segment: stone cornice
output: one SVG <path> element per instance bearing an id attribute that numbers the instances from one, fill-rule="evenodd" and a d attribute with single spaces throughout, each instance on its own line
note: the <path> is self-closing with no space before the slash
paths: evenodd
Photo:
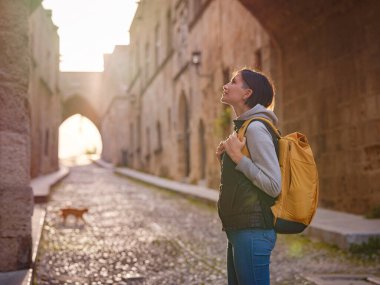
<path id="1" fill-rule="evenodd" d="M 52 89 L 51 89 L 49 85 L 45 80 L 44 78 L 40 77 L 40 79 L 39 77 L 40 81 L 45 88 L 49 91 L 50 95 L 54 95 L 54 93 Z"/>
<path id="2" fill-rule="evenodd" d="M 187 61 L 181 68 L 174 77 L 173 80 L 173 81 L 177 81 L 178 79 L 184 71 L 188 68 L 189 64 L 189 61 Z"/>
<path id="3" fill-rule="evenodd" d="M 199 10 L 194 16 L 189 24 L 188 29 L 189 27 L 189 33 L 192 29 L 200 19 L 210 4 L 213 0 L 207 0 L 207 1 L 203 3 Z"/>
<path id="4" fill-rule="evenodd" d="M 106 117 L 109 113 L 111 108 L 112 108 L 112 106 L 116 101 L 121 100 L 128 100 L 128 97 L 124 96 L 114 96 L 108 106 L 101 120 Z"/>
<path id="5" fill-rule="evenodd" d="M 134 85 L 139 77 L 141 73 L 141 69 L 138 70 L 138 71 L 132 80 L 132 81 L 129 87 L 128 88 L 127 92 L 130 92 L 132 89 Z"/>

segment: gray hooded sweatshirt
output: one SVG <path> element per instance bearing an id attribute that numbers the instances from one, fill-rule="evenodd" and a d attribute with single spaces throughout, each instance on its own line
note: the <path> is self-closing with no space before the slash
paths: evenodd
<path id="1" fill-rule="evenodd" d="M 253 121 L 248 127 L 246 133 L 246 142 L 251 158 L 244 156 L 238 164 L 235 169 L 243 173 L 253 184 L 272 197 L 277 197 L 281 191 L 281 173 L 279 164 L 272 138 L 272 136 L 263 123 L 258 121 Z M 259 104 L 238 117 L 237 120 L 246 120 L 254 116 L 263 117 L 270 120 L 277 128 L 278 120 L 274 112 L 265 108 L 265 107 Z"/>

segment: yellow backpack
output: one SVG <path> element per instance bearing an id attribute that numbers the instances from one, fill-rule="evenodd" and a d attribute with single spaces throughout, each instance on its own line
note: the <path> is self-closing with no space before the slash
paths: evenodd
<path id="1" fill-rule="evenodd" d="M 311 148 L 305 135 L 295 132 L 282 137 L 270 120 L 260 117 L 255 117 L 246 120 L 238 132 L 238 137 L 242 139 L 249 124 L 255 120 L 261 121 L 272 135 L 277 137 L 278 141 L 278 155 L 282 179 L 281 192 L 271 209 L 274 217 L 274 229 L 279 233 L 300 233 L 310 224 L 316 211 L 318 202 L 319 186 L 318 172 Z M 249 152 L 245 144 L 242 153 L 250 158 Z"/>

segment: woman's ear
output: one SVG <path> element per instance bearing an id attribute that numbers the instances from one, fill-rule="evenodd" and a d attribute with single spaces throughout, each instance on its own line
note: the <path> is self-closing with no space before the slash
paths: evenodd
<path id="1" fill-rule="evenodd" d="M 245 101 L 249 99 L 249 97 L 251 97 L 253 93 L 252 89 L 248 88 L 249 89 L 245 89 L 245 92 L 244 97 L 243 97 Z"/>

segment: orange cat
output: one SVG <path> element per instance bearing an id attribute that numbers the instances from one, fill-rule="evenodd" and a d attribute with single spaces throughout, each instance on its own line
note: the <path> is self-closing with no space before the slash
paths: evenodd
<path id="1" fill-rule="evenodd" d="M 71 215 L 75 216 L 77 223 L 78 219 L 81 219 L 85 224 L 86 222 L 83 217 L 83 214 L 87 212 L 88 212 L 88 208 L 77 209 L 75 208 L 62 208 L 60 214 L 64 221 L 65 224 L 67 216 Z"/>

